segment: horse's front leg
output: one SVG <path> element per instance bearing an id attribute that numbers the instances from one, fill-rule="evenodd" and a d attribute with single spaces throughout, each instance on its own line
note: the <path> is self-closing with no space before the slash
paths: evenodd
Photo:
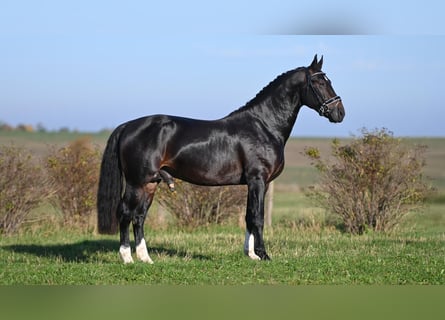
<path id="1" fill-rule="evenodd" d="M 248 184 L 248 195 L 246 215 L 246 236 L 244 246 L 244 253 L 254 260 L 270 260 L 270 259 L 266 252 L 263 238 L 264 216 L 264 199 L 267 187 L 264 181 L 260 178 L 254 178 Z"/>

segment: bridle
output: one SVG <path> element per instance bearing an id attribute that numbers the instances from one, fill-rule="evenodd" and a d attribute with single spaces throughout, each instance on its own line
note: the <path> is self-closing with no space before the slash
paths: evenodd
<path id="1" fill-rule="evenodd" d="M 312 82 L 312 78 L 316 76 L 322 75 L 325 79 L 327 81 L 330 83 L 330 81 L 324 72 L 317 72 L 311 75 L 308 73 L 307 77 L 308 79 L 308 89 L 310 88 L 313 92 L 315 95 L 317 100 L 320 105 L 318 112 L 319 112 L 320 116 L 328 116 L 332 110 L 328 107 L 332 104 L 335 103 L 334 107 L 338 105 L 338 104 L 341 100 L 340 96 L 337 95 L 324 101 L 322 100 L 324 100 L 318 89 L 314 86 Z"/>

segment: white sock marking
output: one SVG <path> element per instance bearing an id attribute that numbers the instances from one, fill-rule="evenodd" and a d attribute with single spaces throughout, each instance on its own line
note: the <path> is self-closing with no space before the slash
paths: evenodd
<path id="1" fill-rule="evenodd" d="M 254 249 L 254 236 L 247 231 L 246 230 L 246 234 L 244 246 L 244 253 L 249 256 L 252 260 L 261 260 L 261 258 L 255 254 Z"/>
<path id="2" fill-rule="evenodd" d="M 133 263 L 133 259 L 131 255 L 131 248 L 126 246 L 121 245 L 119 249 L 119 254 L 124 263 L 124 264 Z"/>
<path id="3" fill-rule="evenodd" d="M 151 264 L 153 264 L 153 262 L 149 255 L 147 250 L 146 243 L 145 239 L 142 239 L 140 243 L 136 248 L 136 255 L 138 259 L 144 262 Z"/>

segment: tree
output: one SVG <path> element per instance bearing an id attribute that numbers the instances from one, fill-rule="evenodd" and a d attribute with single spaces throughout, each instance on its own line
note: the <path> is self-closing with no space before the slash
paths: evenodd
<path id="1" fill-rule="evenodd" d="M 53 149 L 47 159 L 46 165 L 48 173 L 57 191 L 54 197 L 57 206 L 61 208 L 65 223 L 82 227 L 90 225 L 90 219 L 95 209 L 97 188 L 99 176 L 100 158 L 100 153 L 97 148 L 92 145 L 88 136 L 74 141 L 67 146 L 57 150 Z"/>
<path id="2" fill-rule="evenodd" d="M 43 202 L 49 199 L 54 192 L 54 190 L 44 171 L 40 162 L 33 156 L 31 152 L 25 149 L 11 145 L 12 146 L 0 146 L 0 234 L 12 234 L 17 232 L 32 210 L 37 207 Z"/>
<path id="3" fill-rule="evenodd" d="M 409 146 L 393 136 L 393 133 L 385 129 L 375 130 L 370 132 L 363 128 L 361 137 L 355 137 L 349 144 L 341 145 L 338 140 L 333 140 L 331 154 L 335 161 L 322 159 L 318 150 L 314 148 L 307 148 L 304 153 L 313 160 L 313 164 L 321 174 L 320 186 L 311 189 L 309 195 L 317 199 L 321 205 L 341 218 L 345 231 L 356 234 L 361 234 L 367 229 L 385 232 L 392 230 L 409 211 L 420 207 L 432 189 L 425 181 L 423 174 L 425 163 L 424 155 L 426 147 L 421 145 Z"/>
<path id="4" fill-rule="evenodd" d="M 177 179 L 175 182 L 175 191 L 171 193 L 162 183 L 159 187 L 155 199 L 174 216 L 177 224 L 182 227 L 191 228 L 213 224 L 220 224 L 234 218 L 239 217 L 240 213 L 245 211 L 247 190 L 245 186 L 234 186 L 212 187 L 200 186 L 188 183 Z"/>

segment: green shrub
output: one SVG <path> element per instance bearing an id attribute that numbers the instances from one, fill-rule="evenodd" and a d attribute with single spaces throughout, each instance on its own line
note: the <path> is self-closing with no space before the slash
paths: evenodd
<path id="1" fill-rule="evenodd" d="M 18 231 L 20 227 L 29 215 L 30 211 L 49 198 L 52 193 L 52 190 L 43 167 L 39 161 L 33 157 L 31 153 L 25 149 L 13 146 L 0 146 L 0 233 L 5 234 L 12 234 Z"/>
<path id="2" fill-rule="evenodd" d="M 177 224 L 182 227 L 191 228 L 212 224 L 221 224 L 230 220 L 238 219 L 245 210 L 247 191 L 246 187 L 240 186 L 210 187 L 196 185 L 184 182 L 180 180 L 175 180 L 175 192 L 169 191 L 164 184 L 159 186 L 155 199 L 174 216 Z"/>
<path id="3" fill-rule="evenodd" d="M 355 234 L 361 234 L 367 229 L 384 232 L 391 231 L 409 211 L 419 207 L 427 195 L 432 189 L 426 183 L 422 172 L 425 165 L 424 154 L 426 147 L 421 145 L 409 147 L 399 139 L 394 138 L 392 132 L 385 129 L 376 130 L 372 132 L 362 129 L 362 137 L 353 139 L 349 144 L 341 145 L 337 139 L 333 141 L 331 154 L 335 161 L 323 159 L 318 151 L 313 148 L 306 148 L 306 155 L 313 160 L 313 165 L 317 168 L 321 175 L 320 185 L 310 190 L 309 195 L 317 199 L 322 206 L 340 217 L 346 231 Z"/>
<path id="4" fill-rule="evenodd" d="M 100 158 L 100 152 L 91 143 L 89 138 L 81 138 L 76 140 L 67 146 L 57 150 L 53 148 L 47 158 L 47 167 L 48 173 L 53 182 L 56 187 L 56 192 L 54 197 L 56 206 L 60 208 L 63 214 L 65 224 L 76 225 L 80 227 L 90 227 L 95 224 L 91 221 L 96 204 L 96 194 L 99 176 Z"/>

